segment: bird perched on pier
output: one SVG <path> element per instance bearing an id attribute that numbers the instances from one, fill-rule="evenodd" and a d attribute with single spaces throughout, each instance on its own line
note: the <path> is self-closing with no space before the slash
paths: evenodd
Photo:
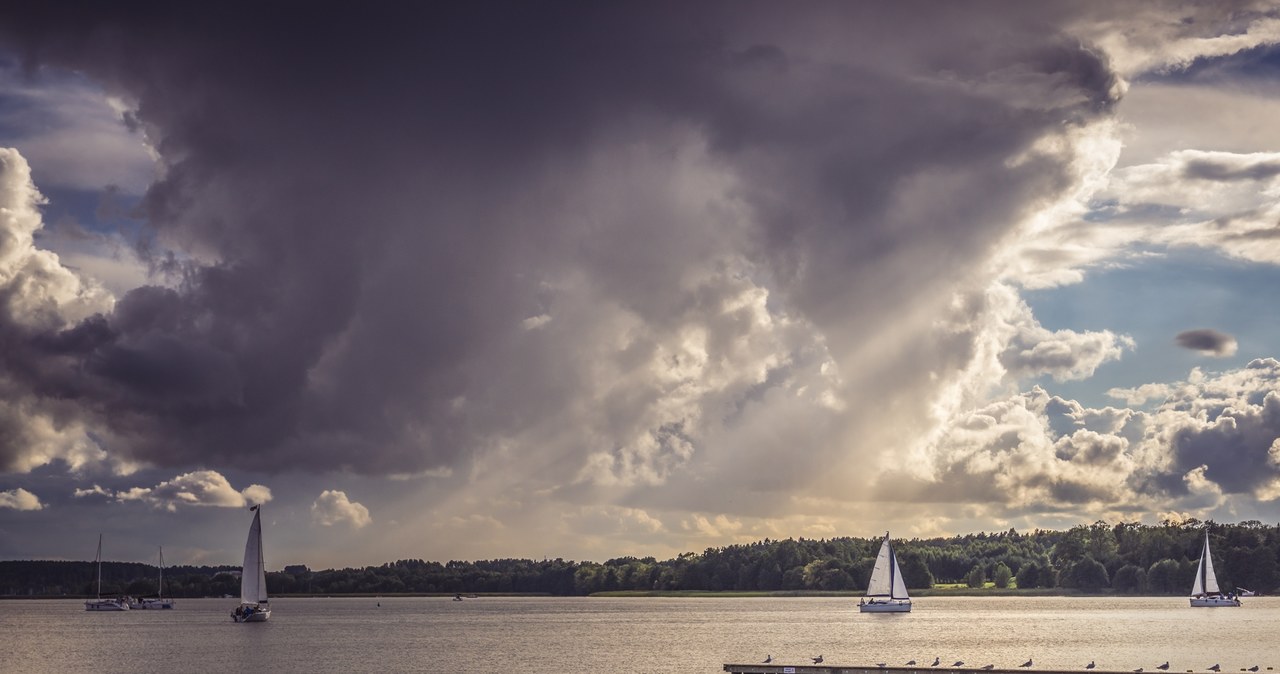
<path id="1" fill-rule="evenodd" d="M 1134 670 L 1133 669 L 1134 674 L 1142 674 L 1143 670 L 1144 669 L 1140 667 Z"/>
<path id="2" fill-rule="evenodd" d="M 959 667 L 964 665 L 965 663 L 962 661 L 960 661 L 959 660 L 954 663 L 953 663 L 952 667 Z"/>
<path id="3" fill-rule="evenodd" d="M 882 663 L 877 663 L 877 667 L 881 669 L 884 669 L 887 665 L 887 663 Z"/>
<path id="4" fill-rule="evenodd" d="M 940 656 L 936 656 L 935 659 L 931 665 L 932 667 L 936 667 L 940 665 Z"/>
<path id="5" fill-rule="evenodd" d="M 914 666 L 917 664 L 915 660 L 910 660 L 903 665 L 906 666 Z"/>
<path id="6" fill-rule="evenodd" d="M 1216 663 L 1214 665 L 1207 668 L 1209 671 L 1218 672 L 1220 671 L 1220 665 Z"/>
<path id="7" fill-rule="evenodd" d="M 1028 659 L 1028 661 L 1020 665 L 1020 667 L 1027 668 L 1032 667 L 1033 665 L 1033 661 L 1032 659 Z"/>
<path id="8" fill-rule="evenodd" d="M 761 663 L 763 664 L 768 664 L 772 662 L 772 658 L 771 654 L 767 654 L 767 655 L 766 659 Z"/>
<path id="9" fill-rule="evenodd" d="M 1168 670 L 1170 666 L 1168 661 L 1167 661 L 1161 665 L 1157 666 L 1157 669 L 1164 671 L 1164 670 Z"/>
<path id="10" fill-rule="evenodd" d="M 1251 667 L 1246 671 L 1253 672 L 1257 672 L 1259 668 L 1258 665 L 1255 665 Z"/>
<path id="11" fill-rule="evenodd" d="M 992 670 L 994 668 L 994 664 L 990 664 L 983 666 L 981 669 L 988 671 Z"/>
<path id="12" fill-rule="evenodd" d="M 1095 668 L 1095 662 L 1091 660 L 1091 662 L 1084 667 L 1087 670 L 1091 670 Z"/>
<path id="13" fill-rule="evenodd" d="M 823 662 L 825 658 L 821 655 L 820 655 L 815 658 L 811 658 L 814 664 L 819 664 Z"/>

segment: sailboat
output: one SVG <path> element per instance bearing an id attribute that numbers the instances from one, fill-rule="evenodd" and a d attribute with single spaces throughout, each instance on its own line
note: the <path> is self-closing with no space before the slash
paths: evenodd
<path id="1" fill-rule="evenodd" d="M 231 613 L 234 622 L 264 622 L 270 619 L 271 611 L 266 588 L 261 526 L 261 503 L 250 508 L 255 513 L 246 542 L 241 578 L 241 605 Z"/>
<path id="2" fill-rule="evenodd" d="M 102 535 L 100 534 L 96 557 L 97 571 L 97 598 L 94 600 L 85 601 L 85 611 L 126 611 L 130 609 L 130 605 L 126 598 L 118 597 L 103 599 L 101 595 L 101 569 Z"/>
<path id="3" fill-rule="evenodd" d="M 1221 594 L 1214 570 L 1210 551 L 1208 531 L 1206 528 L 1205 539 L 1190 597 L 1190 607 L 1218 607 L 1241 606 L 1240 600 L 1232 594 Z"/>
<path id="4" fill-rule="evenodd" d="M 172 598 L 168 599 L 163 597 L 163 554 L 162 547 L 160 547 L 159 554 L 159 573 L 158 592 L 156 597 L 143 597 L 131 602 L 130 607 L 135 610 L 156 609 L 174 609 L 174 602 Z"/>
<path id="5" fill-rule="evenodd" d="M 869 581 L 865 597 L 859 604 L 860 612 L 911 612 L 911 602 L 895 555 L 890 542 L 888 532 L 886 532 Z"/>

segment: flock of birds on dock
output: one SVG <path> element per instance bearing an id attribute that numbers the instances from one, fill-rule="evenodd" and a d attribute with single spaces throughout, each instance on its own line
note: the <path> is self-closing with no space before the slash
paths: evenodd
<path id="1" fill-rule="evenodd" d="M 1220 664 L 1216 663 L 1204 669 L 1217 673 L 1221 672 Z M 1166 671 L 1170 669 L 1170 663 L 1167 661 L 1154 668 L 1160 671 Z M 1025 663 L 1019 664 L 1019 668 L 1031 668 L 1035 665 L 1032 659 L 1028 659 Z M 1254 665 L 1248 668 L 1241 668 L 1240 672 L 1256 672 L 1260 669 L 1258 665 Z M 1092 670 L 1096 668 L 1096 661 L 1091 661 L 1086 665 L 1082 666 L 1084 670 Z M 822 664 L 824 660 L 824 655 L 810 658 L 814 664 Z M 938 667 L 942 664 L 940 657 L 936 657 L 929 667 Z M 986 664 L 978 669 L 989 671 L 995 668 L 995 664 Z M 965 662 L 958 660 L 949 667 L 956 668 L 965 666 Z M 914 659 L 903 664 L 904 667 L 912 667 L 918 665 Z M 761 664 L 769 664 L 774 661 L 770 653 Z M 1131 671 L 1135 674 L 1141 674 L 1145 671 L 1140 667 Z M 877 663 L 877 667 L 883 669 L 888 668 L 888 663 Z M 1266 670 L 1272 670 L 1269 666 Z"/>

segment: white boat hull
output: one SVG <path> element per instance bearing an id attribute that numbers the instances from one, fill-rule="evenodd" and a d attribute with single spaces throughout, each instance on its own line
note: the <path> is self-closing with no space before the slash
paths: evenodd
<path id="1" fill-rule="evenodd" d="M 106 600 L 93 600 L 85 602 L 85 611 L 127 611 L 131 609 L 128 603 L 120 600 L 108 599 Z"/>
<path id="2" fill-rule="evenodd" d="M 1190 607 L 1237 607 L 1241 606 L 1240 600 L 1234 597 L 1230 598 L 1223 596 L 1211 596 L 1207 597 L 1194 597 L 1190 598 Z"/>
<path id="3" fill-rule="evenodd" d="M 231 616 L 234 622 L 240 623 L 259 622 L 265 622 L 269 620 L 271 613 L 270 607 L 258 607 L 248 606 L 252 610 L 246 613 L 244 610 L 247 606 L 243 606 L 238 610 L 232 612 Z"/>
<path id="4" fill-rule="evenodd" d="M 171 599 L 144 599 L 129 605 L 132 610 L 149 610 L 170 609 L 174 609 L 174 601 Z"/>
<path id="5" fill-rule="evenodd" d="M 860 604 L 859 608 L 860 612 L 883 613 L 903 613 L 911 611 L 911 603 L 908 599 L 904 601 L 879 601 Z"/>

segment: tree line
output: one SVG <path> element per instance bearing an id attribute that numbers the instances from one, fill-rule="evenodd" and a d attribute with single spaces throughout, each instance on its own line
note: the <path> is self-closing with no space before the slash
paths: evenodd
<path id="1" fill-rule="evenodd" d="M 1250 521 L 1228 525 L 1193 520 L 1152 525 L 1098 522 L 1061 531 L 976 533 L 946 538 L 893 540 L 906 586 L 918 590 L 942 584 L 1012 588 L 1068 588 L 1080 591 L 1140 594 L 1188 594 L 1207 529 L 1219 582 L 1224 591 L 1240 587 L 1272 594 L 1280 585 L 1280 527 Z M 600 563 L 585 561 L 509 559 L 437 562 L 410 558 L 376 566 L 313 571 L 301 565 L 266 574 L 271 594 L 514 593 L 584 595 L 605 591 L 858 591 L 866 588 L 881 538 L 842 538 L 766 540 L 684 553 L 672 559 L 621 557 Z M 39 561 L 4 561 L 0 563 L 0 595 L 94 595 L 97 570 L 93 562 Z M 164 595 L 176 597 L 239 596 L 239 566 L 177 566 L 164 569 Z M 102 594 L 155 595 L 159 568 L 141 563 L 102 562 Z"/>

